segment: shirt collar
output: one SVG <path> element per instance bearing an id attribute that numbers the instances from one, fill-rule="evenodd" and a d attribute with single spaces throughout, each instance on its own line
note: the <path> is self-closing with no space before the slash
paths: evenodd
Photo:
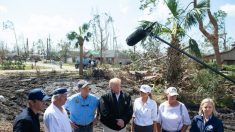
<path id="1" fill-rule="evenodd" d="M 204 120 L 204 116 L 205 115 L 201 114 L 202 119 Z M 209 116 L 209 120 L 212 118 L 213 114 Z"/>
<path id="2" fill-rule="evenodd" d="M 90 92 L 85 99 L 82 97 L 81 93 L 79 93 L 78 96 L 79 99 L 84 99 L 85 100 L 89 98 L 90 94 Z"/>
<path id="3" fill-rule="evenodd" d="M 143 104 L 150 104 L 151 99 L 148 97 L 147 101 Z M 142 103 L 142 98 L 140 96 L 139 101 L 140 102 Z"/>
<path id="4" fill-rule="evenodd" d="M 122 92 L 121 90 L 118 94 L 114 93 L 111 89 L 112 94 L 117 95 L 121 95 L 122 93 Z"/>
<path id="5" fill-rule="evenodd" d="M 55 110 L 56 108 L 56 111 L 60 111 L 62 113 L 66 113 L 66 109 L 65 111 L 64 106 L 60 107 L 62 108 L 62 112 L 55 104 L 51 103 L 51 105 L 52 105 Z"/>

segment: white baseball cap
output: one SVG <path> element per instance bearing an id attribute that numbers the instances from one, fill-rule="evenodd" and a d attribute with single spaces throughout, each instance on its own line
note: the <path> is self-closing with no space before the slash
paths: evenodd
<path id="1" fill-rule="evenodd" d="M 148 85 L 141 85 L 140 90 L 141 91 L 145 93 L 151 93 L 152 88 Z"/>
<path id="2" fill-rule="evenodd" d="M 174 87 L 169 87 L 169 88 L 165 90 L 165 93 L 170 95 L 171 96 L 179 95 L 176 88 Z"/>

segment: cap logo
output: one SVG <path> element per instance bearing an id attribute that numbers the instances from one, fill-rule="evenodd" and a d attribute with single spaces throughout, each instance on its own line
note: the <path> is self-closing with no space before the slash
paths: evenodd
<path id="1" fill-rule="evenodd" d="M 41 92 L 43 95 L 47 95 L 46 94 L 42 89 Z"/>

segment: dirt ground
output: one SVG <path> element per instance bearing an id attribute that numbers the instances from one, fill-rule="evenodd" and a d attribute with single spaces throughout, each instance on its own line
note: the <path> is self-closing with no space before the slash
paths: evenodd
<path id="1" fill-rule="evenodd" d="M 27 97 L 27 93 L 31 88 L 38 87 L 43 87 L 46 92 L 50 93 L 56 88 L 62 86 L 67 86 L 70 90 L 70 95 L 76 92 L 76 85 L 79 79 L 77 72 L 69 73 L 64 73 L 48 72 L 50 73 L 34 74 L 30 73 L 30 74 L 23 73 L 17 74 L 9 74 L 0 76 L 0 96 L 4 97 L 0 99 L 0 132 L 8 132 L 12 131 L 12 123 L 15 117 L 22 109 L 26 107 Z M 103 79 L 87 78 L 92 84 L 90 87 L 92 93 L 99 97 L 107 91 L 108 85 L 108 80 Z M 230 129 L 235 127 L 235 113 L 229 114 L 224 114 L 220 117 L 224 119 L 226 127 L 230 128 L 224 131 L 230 132 L 235 131 L 235 129 Z M 131 85 L 124 81 L 122 84 L 122 89 L 127 92 L 131 94 L 133 99 L 138 96 L 138 91 L 135 90 L 136 86 Z M 102 126 L 99 122 L 94 128 L 94 132 L 102 132 Z M 42 130 L 43 132 L 43 127 Z"/>

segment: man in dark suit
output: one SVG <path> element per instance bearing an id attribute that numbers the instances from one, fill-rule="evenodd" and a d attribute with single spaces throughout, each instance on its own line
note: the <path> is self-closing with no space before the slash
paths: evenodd
<path id="1" fill-rule="evenodd" d="M 111 91 L 102 96 L 101 95 L 99 107 L 100 116 L 101 114 L 100 121 L 102 122 L 103 126 L 103 131 L 106 132 L 126 132 L 126 125 L 128 124 L 132 117 L 133 112 L 133 108 L 130 95 L 122 91 L 121 90 L 121 80 L 117 78 L 114 78 L 109 81 L 109 86 L 111 89 Z"/>

